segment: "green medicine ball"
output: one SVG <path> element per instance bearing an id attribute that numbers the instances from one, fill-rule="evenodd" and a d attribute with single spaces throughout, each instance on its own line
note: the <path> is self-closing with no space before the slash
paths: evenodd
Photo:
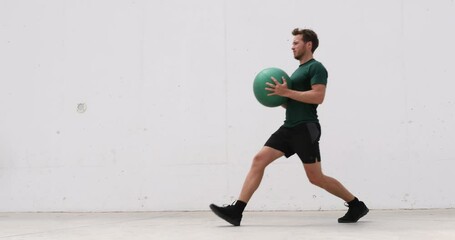
<path id="1" fill-rule="evenodd" d="M 272 75 L 278 82 L 283 83 L 282 78 L 283 77 L 285 78 L 289 88 L 291 88 L 291 82 L 289 76 L 282 70 L 278 68 L 268 68 L 259 72 L 256 76 L 254 80 L 253 87 L 254 94 L 257 100 L 263 105 L 269 107 L 277 107 L 287 102 L 287 98 L 280 96 L 275 95 L 271 96 L 268 96 L 271 92 L 264 89 L 267 87 L 266 82 L 270 82 L 270 83 L 274 84 L 273 80 L 271 79 Z"/>

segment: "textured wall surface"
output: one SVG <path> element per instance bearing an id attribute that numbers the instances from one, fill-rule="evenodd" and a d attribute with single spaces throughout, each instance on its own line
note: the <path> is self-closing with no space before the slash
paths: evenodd
<path id="1" fill-rule="evenodd" d="M 257 0 L 253 1 L 201 0 L 186 1 L 106 0 L 63 1 L 59 0 L 27 1 L 0 0 L 0 211 L 120 211 L 207 210 L 209 203 L 229 203 L 237 197 L 253 156 L 284 119 L 284 109 L 262 107 L 253 97 L 252 82 L 256 73 L 265 67 L 279 67 L 291 74 L 298 66 L 291 53 L 292 28 L 312 28 L 319 34 L 320 46 L 314 55 L 329 71 L 327 96 L 319 111 L 323 132 L 321 142 L 324 173 L 338 179 L 374 209 L 417 208 L 455 208 L 454 174 L 455 162 L 455 93 L 454 42 L 455 4 L 453 0 L 428 1 L 367 1 L 353 0 L 343 1 Z M 309 184 L 298 157 L 278 160 L 268 168 L 261 186 L 248 206 L 250 210 L 344 209 L 342 201 Z"/>

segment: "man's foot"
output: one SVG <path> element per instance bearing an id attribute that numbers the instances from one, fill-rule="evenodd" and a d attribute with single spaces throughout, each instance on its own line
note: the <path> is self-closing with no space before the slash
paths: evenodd
<path id="1" fill-rule="evenodd" d="M 220 207 L 214 204 L 210 204 L 210 208 L 216 215 L 235 226 L 240 226 L 240 224 L 242 217 L 242 212 L 234 205 L 229 205 L 224 207 Z"/>
<path id="2" fill-rule="evenodd" d="M 360 218 L 366 215 L 369 211 L 369 210 L 366 205 L 362 202 L 357 200 L 359 202 L 348 204 L 347 203 L 347 207 L 349 207 L 348 212 L 342 217 L 338 219 L 338 222 L 341 223 L 353 223 L 357 222 Z"/>

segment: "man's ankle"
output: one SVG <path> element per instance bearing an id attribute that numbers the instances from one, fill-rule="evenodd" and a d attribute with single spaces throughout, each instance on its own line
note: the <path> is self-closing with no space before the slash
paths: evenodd
<path id="1" fill-rule="evenodd" d="M 240 200 L 237 200 L 234 205 L 239 212 L 242 213 L 244 210 L 247 204 L 247 203 Z"/>
<path id="2" fill-rule="evenodd" d="M 360 202 L 358 198 L 356 196 L 354 199 L 346 203 L 350 206 L 354 206 L 359 204 Z"/>

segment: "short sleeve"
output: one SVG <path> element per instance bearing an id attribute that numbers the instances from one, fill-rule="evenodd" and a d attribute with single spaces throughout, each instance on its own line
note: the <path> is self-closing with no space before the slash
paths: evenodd
<path id="1" fill-rule="evenodd" d="M 327 85 L 327 83 L 328 73 L 326 69 L 320 62 L 317 63 L 311 66 L 310 70 L 311 78 L 311 85 L 318 84 L 322 84 Z"/>

